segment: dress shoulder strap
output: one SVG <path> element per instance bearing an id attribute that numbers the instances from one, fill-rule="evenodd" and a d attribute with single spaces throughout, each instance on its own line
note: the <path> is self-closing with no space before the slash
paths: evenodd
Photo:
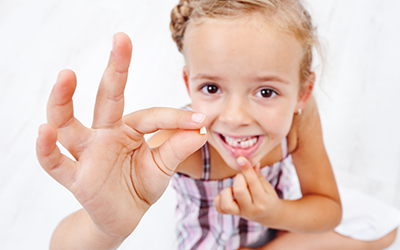
<path id="1" fill-rule="evenodd" d="M 210 155 L 208 142 L 207 142 L 203 145 L 202 150 L 202 161 L 203 165 L 202 170 L 202 175 L 201 179 L 204 180 L 209 180 L 210 176 Z"/>

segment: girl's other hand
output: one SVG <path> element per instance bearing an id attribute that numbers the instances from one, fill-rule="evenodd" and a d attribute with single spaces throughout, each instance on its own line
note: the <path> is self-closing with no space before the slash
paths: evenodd
<path id="1" fill-rule="evenodd" d="M 259 163 L 256 167 L 252 167 L 250 162 L 244 157 L 239 157 L 237 160 L 240 166 L 242 166 L 242 172 L 236 175 L 233 186 L 222 190 L 220 194 L 215 197 L 214 202 L 217 212 L 224 214 L 231 214 L 240 216 L 248 220 L 260 223 L 267 226 L 273 220 L 275 221 L 279 211 L 280 211 L 281 201 L 272 185 L 260 174 L 259 170 L 260 166 Z"/>
<path id="2" fill-rule="evenodd" d="M 157 108 L 139 111 L 128 115 L 123 118 L 124 100 L 124 90 L 128 74 L 132 48 L 131 41 L 127 35 L 121 33 L 114 36 L 114 47 L 99 87 L 96 101 L 92 128 L 85 127 L 74 117 L 72 97 L 76 87 L 76 76 L 72 71 L 66 70 L 61 72 L 49 98 L 47 110 L 48 123 L 40 127 L 37 142 L 37 157 L 42 167 L 57 181 L 71 191 L 86 211 L 93 222 L 94 229 L 106 236 L 115 237 L 125 237 L 133 231 L 146 211 L 164 192 L 178 164 L 204 144 L 206 140 L 206 136 L 200 134 L 199 129 L 204 126 L 204 120 L 205 116 L 187 111 L 173 109 Z M 183 129 L 159 147 L 154 149 L 149 148 L 143 136 L 147 133 L 155 132 L 160 129 Z M 75 157 L 75 161 L 62 154 L 56 144 L 57 140 Z"/>

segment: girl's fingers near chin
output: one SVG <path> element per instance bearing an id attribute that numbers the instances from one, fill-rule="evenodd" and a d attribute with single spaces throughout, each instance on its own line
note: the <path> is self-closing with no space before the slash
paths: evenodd
<path id="1" fill-rule="evenodd" d="M 221 204 L 221 194 L 218 194 L 214 199 L 214 205 L 217 211 L 217 212 L 222 214 L 223 212 L 221 209 L 220 202 Z"/>
<path id="2" fill-rule="evenodd" d="M 258 176 L 262 176 L 260 170 L 260 166 L 261 166 L 260 162 L 254 167 L 256 168 L 254 168 L 256 173 Z"/>
<path id="3" fill-rule="evenodd" d="M 260 177 L 259 175 L 259 180 L 262 186 L 264 191 L 269 194 L 273 192 L 276 192 L 274 188 L 271 184 L 272 183 L 268 182 L 262 175 Z"/>
<path id="4" fill-rule="evenodd" d="M 248 187 L 248 183 L 247 183 L 245 178 L 242 173 L 240 173 L 236 175 L 233 185 L 233 193 L 239 206 L 240 210 L 246 210 L 253 202 L 253 200 L 249 191 Z"/>
<path id="5" fill-rule="evenodd" d="M 222 190 L 220 194 L 221 198 L 220 202 L 221 210 L 225 213 L 236 215 L 240 214 L 240 209 L 238 205 L 234 199 L 233 194 L 232 188 L 229 187 Z"/>
<path id="6" fill-rule="evenodd" d="M 237 160 L 240 166 L 241 165 L 240 161 L 244 162 L 242 163 L 243 169 L 241 173 L 243 176 L 248 186 L 248 189 L 250 193 L 251 197 L 253 201 L 259 199 L 263 192 L 263 187 L 259 179 L 260 174 L 257 174 L 257 167 L 259 170 L 259 166 L 257 166 L 253 167 L 250 162 L 245 158 L 240 156 Z"/>

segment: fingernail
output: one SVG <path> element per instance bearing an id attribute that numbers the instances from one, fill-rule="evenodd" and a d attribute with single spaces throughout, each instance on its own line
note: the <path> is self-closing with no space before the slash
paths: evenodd
<path id="1" fill-rule="evenodd" d="M 203 122 L 206 116 L 203 114 L 198 113 L 194 113 L 192 116 L 192 121 L 198 123 L 199 123 Z"/>
<path id="2" fill-rule="evenodd" d="M 244 157 L 241 156 L 237 158 L 237 162 L 239 165 L 240 166 L 244 167 L 246 165 Z"/>
<path id="3" fill-rule="evenodd" d="M 200 130 L 200 134 L 203 135 L 207 134 L 207 131 L 205 127 L 202 127 Z"/>

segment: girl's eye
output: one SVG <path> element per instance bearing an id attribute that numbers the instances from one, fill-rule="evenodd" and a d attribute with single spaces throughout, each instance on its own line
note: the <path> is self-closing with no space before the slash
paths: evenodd
<path id="1" fill-rule="evenodd" d="M 206 85 L 201 88 L 202 91 L 207 94 L 212 94 L 219 93 L 220 91 L 220 89 L 215 85 L 213 85 L 209 84 L 211 85 Z"/>
<path id="2" fill-rule="evenodd" d="M 264 98 L 271 98 L 276 96 L 277 94 L 274 90 L 270 89 L 265 89 L 267 88 L 263 89 L 262 89 L 256 93 L 256 96 Z"/>

